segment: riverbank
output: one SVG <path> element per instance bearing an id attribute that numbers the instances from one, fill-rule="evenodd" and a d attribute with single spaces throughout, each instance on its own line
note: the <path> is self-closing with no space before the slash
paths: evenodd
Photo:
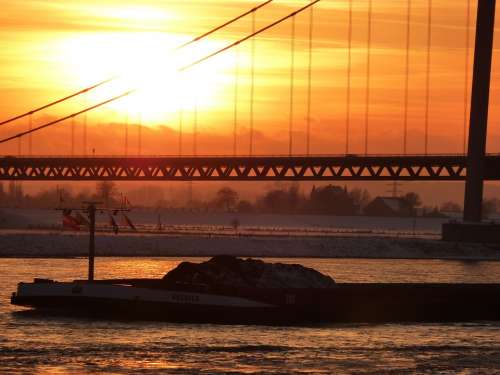
<path id="1" fill-rule="evenodd" d="M 117 235 L 109 233 L 99 233 L 96 237 L 96 256 L 152 256 L 167 257 L 178 256 L 182 257 L 197 256 L 205 257 L 223 254 L 246 257 L 297 257 L 342 258 L 393 259 L 452 259 L 476 261 L 481 260 L 500 260 L 500 245 L 445 242 L 435 238 L 404 236 L 362 235 L 350 234 L 330 236 L 274 235 L 222 235 L 202 233 L 198 234 L 121 233 Z M 0 234 L 0 257 L 79 257 L 86 256 L 88 251 L 88 234 L 68 232 L 32 230 L 2 230 Z"/>

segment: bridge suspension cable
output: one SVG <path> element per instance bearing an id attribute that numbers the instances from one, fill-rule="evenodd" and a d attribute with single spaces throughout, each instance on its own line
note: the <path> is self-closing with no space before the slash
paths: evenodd
<path id="1" fill-rule="evenodd" d="M 178 155 L 182 157 L 183 151 L 183 110 L 182 103 L 180 104 L 179 113 L 178 112 L 179 119 L 178 146 Z"/>
<path id="2" fill-rule="evenodd" d="M 245 17 L 250 14 L 254 14 L 257 10 L 267 5 L 274 0 L 268 0 L 243 13 L 232 19 L 216 27 L 201 35 L 196 37 L 189 41 L 173 49 L 176 50 L 184 48 L 220 30 Z"/>
<path id="3" fill-rule="evenodd" d="M 410 64 L 410 42 L 411 20 L 411 0 L 407 0 L 406 25 L 406 42 L 405 47 L 406 51 L 405 58 L 405 72 L 404 95 L 404 108 L 403 131 L 403 154 L 407 155 L 407 145 L 408 123 L 408 113 L 409 91 L 409 86 Z"/>
<path id="4" fill-rule="evenodd" d="M 290 58 L 291 58 L 290 63 L 290 82 L 289 105 L 289 142 L 288 153 L 290 157 L 292 155 L 293 147 L 293 130 L 294 110 L 293 112 L 294 106 L 294 81 L 295 59 L 295 16 L 293 16 L 291 20 L 291 35 Z"/>
<path id="5" fill-rule="evenodd" d="M 352 33 L 353 11 L 353 6 L 352 1 L 354 0 L 349 0 L 348 22 L 347 51 L 347 68 L 346 99 L 346 104 L 345 127 L 345 154 L 349 154 L 349 141 L 350 123 L 351 101 L 351 85 L 352 63 Z"/>
<path id="6" fill-rule="evenodd" d="M 314 9 L 312 6 L 310 9 L 309 17 L 308 50 L 308 65 L 307 88 L 307 102 L 306 137 L 306 154 L 309 155 L 310 153 L 310 145 L 311 141 L 310 137 L 311 125 L 311 108 L 312 76 L 312 52 L 313 30 L 313 15 Z"/>
<path id="7" fill-rule="evenodd" d="M 75 153 L 75 118 L 73 115 L 71 118 L 71 155 L 73 156 Z M 31 135 L 30 133 L 29 137 Z"/>
<path id="8" fill-rule="evenodd" d="M 197 155 L 197 146 L 198 141 L 197 137 L 198 129 L 198 96 L 195 92 L 195 98 L 193 112 L 193 155 Z"/>
<path id="9" fill-rule="evenodd" d="M 368 14 L 367 37 L 367 45 L 366 68 L 366 73 L 365 96 L 365 112 L 364 117 L 365 137 L 364 152 L 366 156 L 368 153 L 369 121 L 370 97 L 371 56 L 372 23 L 372 0 L 368 0 Z"/>
<path id="10" fill-rule="evenodd" d="M 66 101 L 73 98 L 98 88 L 119 78 L 119 74 L 89 86 L 69 95 L 24 113 L 15 116 L 0 122 L 0 126 L 4 125 L 33 114 Z M 226 22 L 213 28 L 206 32 L 172 49 L 170 52 L 175 52 L 201 40 L 226 27 L 232 24 L 250 14 L 254 14 L 255 11 L 271 3 L 274 0 L 268 0 Z"/>
<path id="11" fill-rule="evenodd" d="M 72 94 L 42 106 L 27 112 L 8 119 L 0 122 L 0 126 L 7 124 L 14 121 L 33 114 L 55 105 L 61 103 L 79 95 L 86 93 L 103 85 L 115 79 L 117 77 L 113 77 L 102 81 L 98 83 L 91 86 L 87 87 Z"/>
<path id="12" fill-rule="evenodd" d="M 129 112 L 127 107 L 125 117 L 125 126 L 124 145 L 124 155 L 127 156 L 128 154 L 129 133 Z"/>
<path id="13" fill-rule="evenodd" d="M 468 93 L 469 89 L 469 80 L 470 58 L 470 35 L 471 13 L 471 0 L 467 0 L 466 14 L 465 37 L 465 62 L 464 93 L 464 97 L 463 120 L 463 153 L 466 154 L 467 150 L 467 135 L 468 115 L 469 97 Z"/>
<path id="14" fill-rule="evenodd" d="M 32 153 L 32 138 L 31 133 L 28 137 L 28 153 L 31 157 Z M 28 124 L 28 130 L 31 130 L 32 128 L 32 123 L 33 125 L 32 119 L 33 121 L 33 115 L 31 114 L 29 115 Z"/>
<path id="15" fill-rule="evenodd" d="M 181 89 L 177 103 L 178 126 L 178 144 L 177 146 L 178 156 L 182 156 L 183 152 L 183 148 L 184 114 L 184 93 Z M 182 82 L 184 78 L 184 76 L 181 72 L 179 75 L 179 81 Z"/>
<path id="16" fill-rule="evenodd" d="M 220 49 L 197 60 L 191 63 L 184 66 L 177 71 L 181 72 L 187 70 L 194 66 L 199 64 L 224 52 L 264 32 L 294 16 L 304 11 L 322 0 L 314 0 L 314 1 L 279 19 L 266 26 L 256 30 L 256 31 Z"/>
<path id="17" fill-rule="evenodd" d="M 428 152 L 428 143 L 429 121 L 430 93 L 430 80 L 431 58 L 431 53 L 432 31 L 432 0 L 428 0 L 427 30 L 427 42 L 426 65 L 426 70 L 425 93 L 425 103 L 424 126 L 424 152 L 427 156 Z"/>
<path id="18" fill-rule="evenodd" d="M 87 112 L 86 111 L 83 115 L 83 155 L 87 155 L 87 135 L 88 127 L 87 120 L 88 120 L 87 116 Z M 88 95 L 86 94 L 85 93 L 84 100 L 85 105 L 88 105 Z"/>
<path id="19" fill-rule="evenodd" d="M 238 120 L 238 98 L 239 76 L 239 48 L 237 45 L 235 48 L 234 78 L 234 88 L 233 99 L 234 103 L 233 112 L 233 156 L 236 156 L 237 152 L 237 142 Z"/>
<path id="20" fill-rule="evenodd" d="M 254 121 L 254 102 L 255 80 L 255 48 L 256 50 L 255 42 L 255 38 L 252 38 L 251 45 L 251 56 L 250 81 L 251 79 L 250 86 L 250 100 L 249 121 L 250 125 L 249 136 L 249 153 L 250 157 L 253 153 Z M 252 34 L 255 34 L 256 23 L 255 16 L 255 12 L 253 12 L 251 17 L 252 27 Z"/>
<path id="21" fill-rule="evenodd" d="M 142 115 L 141 111 L 139 111 L 138 120 L 138 136 L 137 140 L 138 144 L 137 151 L 138 156 L 140 156 L 142 153 Z"/>
<path id="22" fill-rule="evenodd" d="M 181 73 L 203 62 L 239 45 L 239 44 L 248 40 L 300 13 L 322 0 L 315 0 L 283 17 L 228 45 L 187 65 L 177 69 L 177 73 Z M 61 122 L 75 116 L 86 113 L 100 107 L 128 96 L 133 93 L 138 91 L 138 89 L 132 89 L 130 90 L 77 112 L 71 114 L 39 126 L 27 131 L 24 131 L 8 137 L 0 139 L 0 144 L 10 141 L 41 130 Z"/>
<path id="23" fill-rule="evenodd" d="M 1 139 L 0 140 L 0 144 L 5 143 L 14 139 L 19 138 L 19 139 L 24 136 L 41 130 L 69 119 L 72 117 L 80 115 L 102 106 L 120 99 L 129 95 L 136 90 L 131 90 L 126 92 L 105 101 L 99 103 L 90 107 L 88 107 L 82 110 L 63 117 L 49 122 L 45 124 L 35 127 L 30 130 L 24 131 L 14 135 Z"/>

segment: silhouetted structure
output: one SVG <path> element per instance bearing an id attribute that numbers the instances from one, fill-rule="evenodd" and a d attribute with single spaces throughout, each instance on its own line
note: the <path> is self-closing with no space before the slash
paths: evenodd
<path id="1" fill-rule="evenodd" d="M 313 187 L 312 192 L 311 190 L 308 206 L 311 213 L 319 214 L 342 215 L 354 215 L 359 213 L 359 207 L 354 202 L 350 195 L 348 194 L 347 189 L 332 185 L 326 185 L 328 186 L 317 188 Z"/>
<path id="2" fill-rule="evenodd" d="M 239 181 L 253 181 L 276 180 L 288 181 L 351 180 L 382 181 L 406 180 L 451 181 L 465 181 L 467 172 L 467 157 L 462 155 L 439 155 L 413 156 L 395 155 L 373 156 L 349 156 L 271 156 L 235 157 L 231 156 L 141 157 L 21 157 L 6 156 L 0 159 L 0 180 L 93 181 L 103 180 L 126 181 L 165 181 L 169 180 L 190 181 L 232 180 Z M 500 155 L 494 154 L 483 157 L 483 179 L 488 180 L 500 180 Z"/>
<path id="3" fill-rule="evenodd" d="M 467 170 L 468 170 L 465 190 L 464 209 L 464 221 L 480 222 L 482 215 L 483 186 L 486 173 L 484 164 L 485 158 L 489 101 L 490 81 L 494 33 L 496 0 L 479 0 L 478 5 L 475 49 L 474 68 L 469 129 L 469 137 Z"/>
<path id="4" fill-rule="evenodd" d="M 376 197 L 373 201 L 368 204 L 364 209 L 364 213 L 369 216 L 401 217 L 406 217 L 412 215 L 412 208 L 408 202 L 404 198 L 400 197 Z"/>

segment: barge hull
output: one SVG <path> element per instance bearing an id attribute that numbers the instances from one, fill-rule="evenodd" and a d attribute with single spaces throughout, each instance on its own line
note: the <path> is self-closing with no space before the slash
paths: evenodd
<path id="1" fill-rule="evenodd" d="M 127 292 L 141 290 L 159 294 L 180 293 L 185 296 L 198 296 L 204 303 L 195 303 L 188 298 L 180 301 L 161 298 L 143 298 L 121 299 L 114 295 L 86 295 L 82 293 L 72 295 L 35 294 L 23 293 L 21 288 L 12 297 L 13 304 L 43 309 L 58 310 L 73 315 L 88 315 L 108 318 L 157 320 L 183 322 L 245 323 L 284 324 L 316 322 L 369 323 L 394 322 L 419 322 L 500 321 L 500 284 L 337 284 L 336 288 L 321 290 L 294 289 L 284 290 L 274 289 L 213 291 L 209 294 L 191 290 L 182 292 L 162 289 L 160 284 L 153 280 L 142 280 L 130 281 L 132 285 L 109 285 L 113 280 L 107 280 L 92 284 L 78 283 L 72 285 L 84 288 L 103 284 L 107 287 L 124 288 Z M 226 298 L 226 302 L 212 303 L 218 298 Z M 22 284 L 28 288 L 35 284 Z"/>

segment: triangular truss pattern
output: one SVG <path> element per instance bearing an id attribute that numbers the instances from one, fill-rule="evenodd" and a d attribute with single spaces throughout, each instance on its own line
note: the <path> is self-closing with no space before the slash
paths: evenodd
<path id="1" fill-rule="evenodd" d="M 199 180 L 203 181 L 218 180 L 253 180 L 260 181 L 267 180 L 310 181 L 323 180 L 327 181 L 346 180 L 465 180 L 467 172 L 467 160 L 465 156 L 353 156 L 345 157 L 339 156 L 325 157 L 95 157 L 89 158 L 57 157 L 0 157 L 0 180 L 130 180 L 160 181 L 175 180 Z M 487 155 L 485 159 L 485 180 L 500 180 L 500 155 Z"/>

